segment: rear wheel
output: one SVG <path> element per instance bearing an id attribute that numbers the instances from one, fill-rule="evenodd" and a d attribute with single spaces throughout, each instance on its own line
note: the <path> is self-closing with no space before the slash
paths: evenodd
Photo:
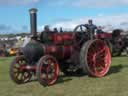
<path id="1" fill-rule="evenodd" d="M 98 77 L 103 77 L 109 70 L 111 63 L 111 53 L 108 47 L 104 41 L 100 40 L 91 40 L 87 42 L 83 45 L 83 46 L 80 53 L 80 59 L 81 65 L 83 69 L 84 72 L 88 72 L 91 76 Z"/>
<path id="2" fill-rule="evenodd" d="M 47 55 L 45 56 L 43 56 L 39 61 L 37 67 L 37 78 L 40 83 L 41 84 L 45 86 L 47 86 L 51 85 L 55 83 L 59 75 L 59 65 L 57 61 L 53 56 Z"/>

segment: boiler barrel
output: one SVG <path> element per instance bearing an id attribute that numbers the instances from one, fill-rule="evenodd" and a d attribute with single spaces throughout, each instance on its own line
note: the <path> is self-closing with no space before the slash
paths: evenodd
<path id="1" fill-rule="evenodd" d="M 72 45 L 45 45 L 35 41 L 36 42 L 32 42 L 32 41 L 28 43 L 23 49 L 23 53 L 27 60 L 29 64 L 32 64 L 34 61 L 34 63 L 38 61 L 42 56 L 47 55 L 51 55 L 55 57 L 56 59 L 61 60 L 65 60 L 70 58 L 73 52 L 73 50 L 74 50 Z"/>
<path id="2" fill-rule="evenodd" d="M 24 55 L 29 64 L 33 64 L 39 60 L 44 54 L 44 50 L 41 43 L 30 41 L 32 42 L 30 42 L 24 47 L 22 49 Z"/>
<path id="3" fill-rule="evenodd" d="M 46 45 L 42 46 L 44 47 L 44 54 L 50 54 L 54 56 L 58 59 L 69 59 L 71 57 L 73 50 L 73 46 L 71 45 L 59 45 L 61 46 L 57 45 L 59 46 L 55 45 Z"/>

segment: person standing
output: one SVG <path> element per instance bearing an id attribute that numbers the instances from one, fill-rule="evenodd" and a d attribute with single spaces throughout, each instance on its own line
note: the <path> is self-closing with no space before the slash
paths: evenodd
<path id="1" fill-rule="evenodd" d="M 94 36 L 95 32 L 96 28 L 97 30 L 97 26 L 93 24 L 93 20 L 91 19 L 89 19 L 88 22 L 88 24 L 83 25 L 88 29 L 86 30 L 90 33 L 87 34 L 89 34 L 89 38 L 92 39 L 93 39 L 96 37 Z"/>

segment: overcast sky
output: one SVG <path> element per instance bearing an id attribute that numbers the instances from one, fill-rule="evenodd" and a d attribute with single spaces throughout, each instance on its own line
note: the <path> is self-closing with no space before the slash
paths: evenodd
<path id="1" fill-rule="evenodd" d="M 72 29 L 78 24 L 88 23 L 87 22 L 88 19 L 93 19 L 95 24 L 98 26 L 99 25 L 115 28 L 120 28 L 127 29 L 128 27 L 128 0 L 0 0 L 0 33 L 4 33 L 25 32 L 29 32 L 30 28 L 28 27 L 30 26 L 29 15 L 28 10 L 33 7 L 37 8 L 38 10 L 38 31 L 39 31 L 43 30 L 43 26 L 45 25 L 49 25 L 52 27 L 63 27 L 66 29 Z"/>

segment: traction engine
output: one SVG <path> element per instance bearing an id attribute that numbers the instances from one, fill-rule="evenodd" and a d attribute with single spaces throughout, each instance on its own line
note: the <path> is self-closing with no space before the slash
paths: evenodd
<path id="1" fill-rule="evenodd" d="M 21 48 L 21 55 L 15 57 L 14 61 L 11 63 L 10 70 L 10 76 L 13 81 L 18 84 L 22 84 L 27 82 L 30 81 L 33 75 L 37 77 L 37 79 L 42 85 L 47 86 L 54 84 L 57 80 L 58 76 L 59 78 L 60 71 L 64 73 L 66 75 L 70 75 L 86 73 L 91 76 L 98 77 L 102 77 L 106 75 L 109 70 L 111 63 L 111 54 L 109 49 L 105 41 L 97 39 L 91 40 L 89 38 L 87 32 L 82 31 L 82 30 L 78 32 L 76 29 L 72 32 L 60 32 L 62 33 L 56 32 L 42 32 L 41 37 L 37 36 L 37 19 L 36 17 L 37 9 L 30 9 L 29 12 L 30 12 L 31 30 L 32 37 L 31 40 L 25 47 Z"/>

